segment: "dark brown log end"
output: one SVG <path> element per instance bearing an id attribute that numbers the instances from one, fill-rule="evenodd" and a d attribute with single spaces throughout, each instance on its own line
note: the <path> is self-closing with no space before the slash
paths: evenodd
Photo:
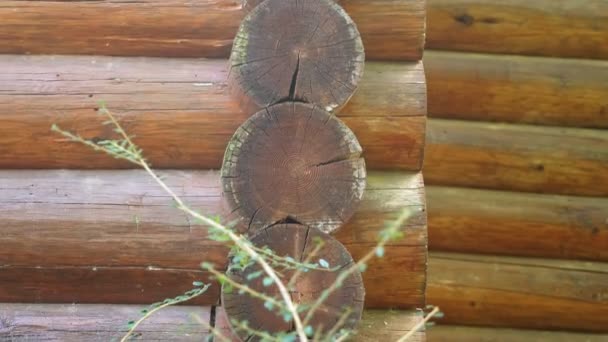
<path id="1" fill-rule="evenodd" d="M 314 270 L 300 273 L 298 279 L 289 290 L 295 304 L 309 305 L 315 302 L 323 291 L 332 285 L 341 271 L 346 270 L 355 263 L 343 245 L 332 237 L 316 229 L 294 224 L 280 224 L 265 229 L 254 236 L 251 240 L 253 244 L 260 247 L 267 246 L 280 256 L 290 256 L 296 260 L 316 262 L 323 258 L 332 270 Z M 357 270 L 346 279 L 341 287 L 330 295 L 308 324 L 316 331 L 327 332 L 339 323 L 341 317 L 344 316 L 342 328 L 354 329 L 361 318 L 365 294 L 361 275 Z M 269 310 L 264 306 L 264 301 L 253 297 L 248 294 L 241 294 L 235 291 L 222 291 L 222 303 L 230 320 L 247 321 L 249 327 L 275 335 L 279 333 L 293 331 L 293 321 L 285 321 L 276 308 Z M 264 286 L 264 275 L 247 281 L 249 275 L 262 270 L 256 263 L 244 270 L 229 269 L 228 274 L 232 279 L 268 296 L 279 298 L 277 285 Z M 245 341 L 258 341 L 259 339 L 244 331 L 238 329 L 232 324 L 233 330 Z M 284 283 L 288 283 L 295 272 L 292 270 L 279 268 Z M 300 316 L 304 318 L 308 312 L 304 311 Z M 340 271 L 333 270 L 338 267 Z"/>
<path id="2" fill-rule="evenodd" d="M 317 106 L 300 103 L 283 103 L 263 110 L 254 115 L 241 126 L 228 144 L 222 168 L 222 181 L 224 196 L 232 217 L 240 222 L 239 230 L 247 230 L 251 233 L 279 222 L 288 223 L 297 223 L 317 228 L 324 232 L 333 232 L 346 222 L 353 214 L 363 195 L 366 183 L 365 161 L 361 157 L 362 149 L 352 131 L 340 120 Z"/>
<path id="3" fill-rule="evenodd" d="M 362 75 L 364 66 L 365 56 L 362 42 L 356 26 L 344 10 L 332 0 L 266 0 L 254 8 L 243 21 L 236 36 L 231 54 L 229 84 L 232 93 L 246 110 L 255 110 L 285 101 L 298 101 L 318 104 L 330 112 L 343 106 L 353 94 Z"/>

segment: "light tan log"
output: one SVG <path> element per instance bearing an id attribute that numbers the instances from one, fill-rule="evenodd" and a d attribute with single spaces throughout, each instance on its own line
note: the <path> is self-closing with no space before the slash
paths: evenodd
<path id="1" fill-rule="evenodd" d="M 200 271 L 199 265 L 203 261 L 215 263 L 220 267 L 225 267 L 228 250 L 219 243 L 209 240 L 206 230 L 172 207 L 169 197 L 142 171 L 18 171 L 0 171 L 0 218 L 3 223 L 0 229 L 0 284 L 0 301 L 11 302 L 148 303 L 175 296 L 190 289 L 193 280 L 206 281 L 208 276 Z M 368 185 L 365 196 L 353 218 L 336 236 L 357 261 L 374 246 L 383 222 L 395 219 L 406 206 L 419 212 L 406 225 L 406 238 L 387 247 L 385 257 L 371 262 L 363 276 L 366 289 L 366 304 L 368 308 L 415 307 L 423 306 L 426 262 L 426 213 L 421 211 L 424 207 L 424 191 L 421 174 L 371 172 L 368 176 Z M 161 171 L 170 186 L 192 206 L 202 212 L 214 215 L 223 213 L 219 171 Z M 217 302 L 219 290 L 217 285 L 195 303 L 212 305 Z"/>
<path id="2" fill-rule="evenodd" d="M 608 59 L 608 3 L 602 0 L 540 0 L 536 1 L 516 0 L 505 1 L 497 0 L 428 0 L 427 46 L 434 49 L 487 52 L 526 55 L 561 56 L 566 57 Z"/>
<path id="3" fill-rule="evenodd" d="M 426 182 L 433 185 L 458 186 L 531 192 L 595 196 L 608 196 L 608 130 L 599 130 L 485 123 L 434 119 L 429 121 L 427 132 L 428 143 L 424 169 Z"/>
<path id="4" fill-rule="evenodd" d="M 135 142 L 140 145 L 153 165 L 158 168 L 187 168 L 196 169 L 219 168 L 228 142 L 235 131 L 252 113 L 241 112 L 226 91 L 227 60 L 217 60 L 54 56 L 0 56 L 0 133 L 0 168 L 122 168 L 131 166 L 115 159 L 92 152 L 89 148 L 66 142 L 49 128 L 55 123 L 66 129 L 77 131 L 89 138 L 106 138 L 112 135 L 112 128 L 100 124 L 106 119 L 96 113 L 97 102 L 101 100 L 116 114 L 130 134 L 136 135 Z M 338 115 L 353 131 L 362 145 L 367 165 L 373 169 L 388 169 L 417 170 L 421 167 L 424 138 L 426 103 L 424 76 L 421 62 L 415 63 L 367 63 L 366 71 L 356 95 Z"/>
<path id="5" fill-rule="evenodd" d="M 485 257 L 479 255 L 432 253 L 429 258 L 429 276 L 427 296 L 427 302 L 440 307 L 446 316 L 439 322 L 450 324 L 475 325 L 503 327 L 600 332 L 608 332 L 608 263 L 501 257 Z"/>
<path id="6" fill-rule="evenodd" d="M 141 317 L 140 311 L 144 306 L 125 305 L 43 304 L 12 304 L 0 303 L 0 340 L 77 342 L 86 341 L 97 342 L 118 340 L 127 332 L 127 322 Z M 136 334 L 141 334 L 139 338 L 148 341 L 203 341 L 209 332 L 205 325 L 213 322 L 219 328 L 224 322 L 220 321 L 222 309 L 218 307 L 179 306 L 165 308 L 152 315 L 137 328 Z M 391 311 L 369 310 L 364 312 L 358 335 L 353 341 L 369 341 L 368 337 L 378 338 L 383 341 L 395 341 L 405 334 L 422 319 L 419 311 Z M 425 342 L 425 332 L 416 332 L 410 341 L 417 342 Z M 211 317 L 211 311 L 216 315 L 215 322 Z"/>
<path id="7" fill-rule="evenodd" d="M 569 332 L 515 329 L 460 326 L 436 325 L 426 331 L 428 342 L 529 342 L 605 342 L 608 338 L 608 334 L 600 334 Z"/>
<path id="8" fill-rule="evenodd" d="M 0 36 L 3 42 L 0 53 L 9 54 L 79 54 L 135 56 L 182 57 L 228 57 L 233 39 L 240 23 L 246 13 L 241 9 L 240 0 L 203 0 L 197 1 L 167 0 L 146 0 L 134 2 L 127 0 L 75 1 L 19 1 L 9 0 L 3 2 L 0 8 Z M 344 0 L 341 4 L 359 27 L 369 59 L 394 60 L 420 60 L 423 51 L 426 10 L 424 0 L 403 1 L 399 0 Z"/>
<path id="9" fill-rule="evenodd" d="M 608 261 L 608 199 L 604 197 L 584 197 L 549 195 L 435 186 L 426 187 L 428 205 L 429 233 L 429 249 L 437 251 L 447 251 L 473 253 L 502 254 L 506 255 L 597 260 Z"/>
<path id="10" fill-rule="evenodd" d="M 48 341 L 75 342 L 88 341 L 92 342 L 113 341 L 119 341 L 128 331 L 127 322 L 139 319 L 142 315 L 140 311 L 146 306 L 124 305 L 46 304 L 18 304 L 0 303 L 0 341 Z M 152 315 L 139 326 L 136 332 L 141 334 L 140 338 L 146 341 L 203 341 L 210 333 L 208 328 L 211 318 L 212 307 L 190 306 L 166 307 Z"/>
<path id="11" fill-rule="evenodd" d="M 428 80 L 429 116 L 441 118 L 507 122 L 580 127 L 608 128 L 608 61 L 596 61 L 573 59 L 490 55 L 432 51 L 426 51 L 424 59 Z M 552 39 L 554 35 L 546 35 Z"/>

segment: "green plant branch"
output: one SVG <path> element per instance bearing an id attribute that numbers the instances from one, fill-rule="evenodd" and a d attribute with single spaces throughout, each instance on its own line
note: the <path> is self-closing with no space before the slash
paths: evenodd
<path id="1" fill-rule="evenodd" d="M 352 274 L 366 266 L 369 261 L 377 255 L 379 250 L 384 251 L 384 248 L 389 241 L 393 240 L 396 235 L 400 232 L 400 228 L 413 214 L 413 210 L 403 210 L 398 219 L 392 222 L 390 226 L 381 232 L 379 241 L 375 248 L 371 250 L 356 263 L 354 264 L 345 271 L 339 274 L 336 280 L 325 290 L 321 294 L 308 311 L 303 321 L 306 326 L 316 311 L 327 299 L 333 292 L 340 288 L 345 280 Z"/>
<path id="2" fill-rule="evenodd" d="M 142 322 L 158 311 L 166 307 L 180 303 L 184 302 L 197 297 L 204 293 L 211 286 L 208 284 L 203 287 L 199 289 L 195 289 L 192 294 L 179 296 L 173 299 L 168 300 L 157 306 L 149 310 L 139 319 L 131 324 L 129 329 L 125 335 L 121 338 L 120 342 L 124 342 L 128 340 L 133 333 Z"/>
<path id="3" fill-rule="evenodd" d="M 243 291 L 243 292 L 247 293 L 253 297 L 272 303 L 272 305 L 277 307 L 286 309 L 285 305 L 274 298 L 268 296 L 256 291 L 245 285 L 239 283 L 235 281 L 214 269 L 206 266 L 202 266 L 207 270 L 223 281 L 227 282 L 236 288 Z"/>
<path id="4" fill-rule="evenodd" d="M 250 256 L 253 261 L 259 264 L 264 271 L 273 281 L 276 285 L 282 298 L 286 305 L 287 309 L 291 314 L 298 337 L 301 342 L 307 341 L 303 323 L 298 314 L 297 307 L 292 300 L 290 294 L 285 285 L 277 275 L 274 270 L 252 247 L 245 238 L 212 219 L 198 213 L 187 206 L 166 184 L 162 179 L 155 174 L 141 154 L 141 150 L 135 145 L 116 119 L 112 113 L 102 106 L 100 113 L 107 115 L 112 123 L 115 127 L 115 131 L 121 135 L 128 146 L 128 150 L 119 145 L 122 149 L 116 149 L 115 145 L 110 145 L 112 148 L 88 140 L 63 130 L 55 124 L 51 129 L 77 142 L 83 143 L 88 146 L 96 146 L 95 150 L 102 151 L 106 153 L 129 161 L 142 167 L 173 200 L 177 204 L 177 208 L 228 236 L 237 246 Z"/>

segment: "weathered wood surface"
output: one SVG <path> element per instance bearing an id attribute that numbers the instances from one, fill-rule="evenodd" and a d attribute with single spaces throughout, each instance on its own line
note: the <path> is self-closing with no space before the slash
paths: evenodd
<path id="1" fill-rule="evenodd" d="M 288 285 L 291 297 L 295 304 L 309 307 L 315 304 L 321 293 L 335 283 L 340 273 L 355 266 L 353 259 L 344 246 L 334 238 L 318 229 L 297 224 L 279 224 L 263 229 L 251 237 L 251 242 L 259 248 L 270 247 L 278 256 L 288 256 L 296 260 L 315 263 L 319 260 L 325 260 L 328 264 L 328 268 L 337 268 L 341 271 L 314 270 L 303 272 L 278 266 L 277 271 L 281 280 L 286 284 L 293 281 L 293 285 Z M 330 331 L 351 330 L 356 329 L 360 321 L 363 310 L 365 291 L 360 271 L 356 269 L 343 280 L 342 286 L 329 295 L 321 307 L 316 310 L 307 325 L 313 328 L 315 334 L 327 335 Z M 272 335 L 294 331 L 294 322 L 290 319 L 286 321 L 280 309 L 267 310 L 265 300 L 238 291 L 233 287 L 225 283 L 222 289 L 222 305 L 230 321 L 247 322 L 249 328 L 268 332 Z M 231 279 L 271 298 L 280 298 L 279 289 L 273 281 L 270 285 L 264 284 L 263 275 L 251 280 L 252 275 L 263 272 L 262 268 L 257 265 L 253 265 L 244 270 L 229 266 L 227 274 Z M 244 341 L 261 341 L 260 337 L 233 324 L 232 331 Z M 299 315 L 304 320 L 311 310 L 304 310 Z"/>
<path id="2" fill-rule="evenodd" d="M 116 341 L 127 332 L 127 322 L 140 317 L 139 311 L 145 307 L 130 305 L 93 305 L 79 304 L 75 305 L 47 304 L 11 304 L 1 303 L 0 308 L 0 341 L 47 341 L 76 342 L 87 341 L 96 342 Z M 219 319 L 222 308 L 180 306 L 166 308 L 156 313 L 138 327 L 136 332 L 141 334 L 137 339 L 148 341 L 202 341 L 210 333 L 204 323 L 211 324 L 213 320 L 210 313 L 213 309 L 216 315 L 215 326 L 221 323 Z M 359 327 L 359 334 L 353 341 L 370 341 L 370 337 L 376 338 L 380 341 L 394 341 L 409 332 L 412 327 L 422 319 L 419 311 L 391 311 L 369 310 L 364 312 L 363 319 Z M 407 341 L 425 342 L 425 331 L 415 333 L 412 339 Z"/>
<path id="3" fill-rule="evenodd" d="M 541 0 L 537 1 L 517 0 L 502 1 L 498 0 L 428 0 L 428 19 L 427 46 L 436 49 L 501 53 L 512 54 L 608 59 L 608 3 L 603 0 Z"/>
<path id="4" fill-rule="evenodd" d="M 352 131 L 339 119 L 318 106 L 294 102 L 275 105 L 254 114 L 238 129 L 228 144 L 221 172 L 224 197 L 234 218 L 243 229 L 251 233 L 276 223 L 289 220 L 330 233 L 337 230 L 352 217 L 364 193 L 366 173 L 365 162 L 361 157 L 362 149 Z"/>
<path id="5" fill-rule="evenodd" d="M 608 61 L 598 61 L 516 56 L 504 56 L 432 51 L 426 51 L 424 59 L 428 81 L 429 116 L 443 118 L 540 124 L 564 126 L 608 128 Z M 494 38 L 487 41 L 505 42 Z M 553 34 L 547 34 L 547 38 L 554 39 Z M 608 40 L 608 31 L 605 35 Z"/>
<path id="6" fill-rule="evenodd" d="M 549 195 L 435 186 L 427 186 L 426 191 L 428 207 L 429 245 L 430 250 L 475 253 L 500 254 L 506 255 L 580 259 L 608 261 L 608 197 L 584 197 Z"/>
<path id="7" fill-rule="evenodd" d="M 392 342 L 397 341 L 406 334 L 418 323 L 423 319 L 423 313 L 419 310 L 404 311 L 394 310 L 387 311 L 383 310 L 365 310 L 363 313 L 363 318 L 357 330 L 357 335 L 349 340 L 355 342 L 382 341 Z M 223 309 L 218 307 L 216 315 L 215 327 L 227 337 L 236 338 L 229 327 L 227 318 Z M 426 342 L 426 336 L 425 329 L 423 328 L 411 336 L 407 342 Z"/>
<path id="8" fill-rule="evenodd" d="M 149 303 L 176 295 L 191 288 L 192 280 L 207 280 L 207 275 L 200 271 L 200 262 L 205 261 L 225 265 L 228 250 L 207 238 L 206 230 L 172 207 L 169 197 L 140 170 L 114 171 L 0 171 L 0 217 L 3 222 L 0 232 L 0 284 L 0 302 L 21 302 Z M 426 212 L 420 211 L 406 226 L 406 238 L 387 247 L 385 257 L 370 263 L 368 270 L 363 276 L 366 287 L 366 305 L 371 308 L 416 307 L 423 306 L 426 262 Z M 357 260 L 374 247 L 382 223 L 396 218 L 404 207 L 420 210 L 424 209 L 424 190 L 421 174 L 370 172 L 366 194 L 353 218 L 336 236 Z M 220 177 L 217 171 L 161 171 L 170 186 L 192 206 L 207 214 L 222 214 Z M 215 304 L 219 296 L 218 286 L 212 286 L 207 294 L 196 303 Z"/>
<path id="9" fill-rule="evenodd" d="M 478 255 L 431 253 L 429 260 L 429 277 L 427 291 L 427 302 L 440 307 L 446 316 L 439 321 L 448 324 L 482 325 L 517 328 L 548 329 L 601 332 L 608 332 L 608 263 L 503 257 L 486 257 Z"/>
<path id="10" fill-rule="evenodd" d="M 361 342 L 378 341 L 385 341 L 387 342 L 396 341 L 410 331 L 418 323 L 423 319 L 423 315 L 421 311 L 399 311 L 393 310 L 389 311 L 373 310 L 367 310 L 363 312 L 362 322 L 360 323 L 358 335 L 352 340 Z M 426 342 L 426 336 L 425 329 L 423 328 L 414 334 L 406 341 L 411 342 Z"/>
<path id="11" fill-rule="evenodd" d="M 101 126 L 105 119 L 96 113 L 97 102 L 103 99 L 122 122 L 128 132 L 136 135 L 135 142 L 140 145 L 151 162 L 157 168 L 198 169 L 219 168 L 228 142 L 235 131 L 252 113 L 241 112 L 226 91 L 227 60 L 211 60 L 57 56 L 0 56 L 0 133 L 0 168 L 104 168 L 133 167 L 118 160 L 92 152 L 89 148 L 66 142 L 49 129 L 53 123 L 78 132 L 89 138 L 112 136 L 111 128 Z M 424 74 L 421 62 L 413 63 L 367 63 L 365 75 L 360 84 L 358 92 L 338 115 L 356 134 L 364 150 L 369 168 L 419 170 L 422 162 L 426 106 Z"/>
<path id="12" fill-rule="evenodd" d="M 127 322 L 141 318 L 143 306 L 127 305 L 121 305 L 51 304 L 47 305 L 33 304 L 16 304 L 0 303 L 0 341 L 21 341 L 25 342 L 46 341 L 78 342 L 87 341 L 96 342 L 118 341 L 128 332 Z M 147 341 L 202 341 L 211 333 L 205 323 L 209 324 L 211 319 L 211 307 L 188 306 L 168 307 L 151 316 L 139 326 L 136 333 L 141 333 L 141 339 Z"/>
<path id="13" fill-rule="evenodd" d="M 315 104 L 331 112 L 344 106 L 354 93 L 363 74 L 365 59 L 365 54 L 361 37 L 356 25 L 340 5 L 331 0 L 300 1 L 296 0 L 267 0 L 255 8 L 243 21 L 236 34 L 230 58 L 229 88 L 246 112 L 255 112 L 272 105 L 287 101 L 297 101 Z"/>
<path id="14" fill-rule="evenodd" d="M 608 338 L 608 334 L 583 333 L 554 331 L 533 330 L 498 328 L 459 326 L 438 325 L 426 330 L 428 342 L 433 342 L 532 342 L 605 342 Z"/>
<path id="15" fill-rule="evenodd" d="M 0 341 L 47 341 L 76 342 L 85 341 L 98 342 L 119 340 L 127 331 L 127 322 L 140 317 L 140 310 L 145 307 L 132 305 L 50 304 L 13 304 L 1 303 L 0 308 Z M 220 321 L 222 307 L 179 306 L 166 308 L 156 313 L 140 325 L 136 331 L 140 339 L 147 341 L 200 341 L 210 334 L 205 325 L 212 323 L 211 310 L 216 312 L 215 327 L 226 323 Z M 394 341 L 405 334 L 423 318 L 419 311 L 396 311 L 368 310 L 363 313 L 363 320 L 360 325 L 358 335 L 352 341 L 369 341 L 370 337 L 379 338 L 385 341 Z M 425 331 L 414 333 L 411 342 L 425 342 Z"/>
<path id="16" fill-rule="evenodd" d="M 188 57 L 228 57 L 235 34 L 245 14 L 238 0 L 209 0 L 193 1 L 171 0 L 145 0 L 135 2 L 128 0 L 73 1 L 22 1 L 6 0 L 0 8 L 0 33 L 3 43 L 0 47 L 0 54 L 82 54 L 127 56 Z M 361 33 L 369 59 L 392 60 L 420 60 L 423 51 L 426 10 L 424 0 L 345 0 L 340 3 L 356 23 Z"/>
<path id="17" fill-rule="evenodd" d="M 428 142 L 424 170 L 427 184 L 545 193 L 594 196 L 608 196 L 608 131 L 572 128 L 543 127 L 522 125 L 484 123 L 437 119 L 433 119 L 428 122 L 427 137 Z"/>

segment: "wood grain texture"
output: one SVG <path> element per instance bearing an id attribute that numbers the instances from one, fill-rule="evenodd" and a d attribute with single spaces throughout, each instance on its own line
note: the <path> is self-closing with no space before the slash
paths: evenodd
<path id="1" fill-rule="evenodd" d="M 330 112 L 343 107 L 353 95 L 363 74 L 365 59 L 365 54 L 361 37 L 356 25 L 340 5 L 331 0 L 266 0 L 249 13 L 243 20 L 236 35 L 230 57 L 229 89 L 246 112 L 255 112 L 272 105 L 287 101 L 296 101 L 314 104 Z"/>
<path id="2" fill-rule="evenodd" d="M 278 222 L 291 221 L 329 233 L 334 232 L 352 217 L 364 193 L 366 182 L 366 169 L 361 147 L 351 130 L 338 118 L 315 105 L 289 102 L 269 107 L 255 114 L 239 127 L 228 144 L 221 170 L 223 193 L 237 225 L 251 234 Z"/>
<path id="3" fill-rule="evenodd" d="M 506 56 L 432 51 L 427 51 L 424 58 L 428 82 L 429 116 L 441 118 L 507 122 L 580 127 L 591 127 L 608 128 L 608 61 L 598 61 L 536 57 Z M 505 44 L 501 40 L 491 40 Z"/>
<path id="4" fill-rule="evenodd" d="M 0 308 L 0 341 L 45 341 L 78 342 L 85 341 L 98 342 L 117 341 L 125 335 L 128 329 L 127 322 L 138 319 L 144 306 L 124 305 L 101 305 L 69 304 L 63 305 L 17 304 L 1 303 Z M 210 320 L 211 307 L 188 306 L 166 308 L 151 316 L 140 325 L 135 333 L 141 334 L 136 338 L 148 341 L 200 341 L 205 339 L 210 333 L 209 329 L 203 324 L 199 320 L 209 324 Z"/>
<path id="5" fill-rule="evenodd" d="M 145 307 L 130 305 L 100 305 L 72 304 L 68 305 L 54 304 L 14 304 L 0 303 L 0 340 L 19 341 L 79 342 L 83 341 L 100 342 L 113 341 L 123 336 L 126 331 L 127 322 L 140 316 L 139 311 Z M 225 326 L 222 307 L 178 306 L 164 309 L 151 316 L 151 318 L 140 325 L 137 330 L 141 335 L 137 338 L 147 341 L 202 341 L 209 333 L 203 324 L 214 322 L 216 328 Z M 370 341 L 370 336 L 381 341 L 392 341 L 405 334 L 422 319 L 420 311 L 396 311 L 366 310 L 359 328 L 359 334 L 352 341 Z M 410 342 L 425 342 L 425 331 L 415 333 Z M 210 313 L 213 309 L 216 320 L 212 319 Z"/>
<path id="6" fill-rule="evenodd" d="M 112 136 L 111 128 L 101 126 L 105 119 L 96 113 L 97 102 L 103 99 L 121 121 L 128 132 L 137 136 L 135 139 L 155 168 L 202 169 L 219 168 L 228 142 L 236 129 L 252 114 L 242 112 L 226 92 L 227 60 L 213 60 L 55 56 L 0 56 L 0 69 L 5 71 L 0 76 L 0 168 L 75 168 L 80 169 L 133 167 L 118 160 L 92 152 L 89 148 L 65 141 L 49 129 L 54 122 L 64 129 L 77 131 L 87 138 L 100 138 Z M 426 104 L 424 74 L 421 62 L 413 63 L 367 63 L 365 75 L 361 81 L 358 92 L 338 115 L 353 131 L 361 143 L 368 166 L 375 169 L 419 170 L 421 166 L 424 143 Z"/>
<path id="7" fill-rule="evenodd" d="M 429 221 L 429 246 L 430 250 L 472 253 L 501 254 L 506 255 L 596 260 L 608 261 L 608 199 L 604 197 L 584 197 L 549 195 L 435 186 L 426 187 Z"/>
<path id="8" fill-rule="evenodd" d="M 608 263 L 501 257 L 486 257 L 475 255 L 432 253 L 429 258 L 429 280 L 427 290 L 427 301 L 440 307 L 446 316 L 439 322 L 452 324 L 475 325 L 520 328 L 570 330 L 608 333 Z"/>
<path id="9" fill-rule="evenodd" d="M 483 123 L 450 120 L 434 119 L 429 121 L 427 133 L 428 139 L 424 171 L 427 184 L 545 193 L 593 196 L 608 196 L 608 131 L 585 129 L 529 126 L 523 125 Z"/>
<path id="10" fill-rule="evenodd" d="M 228 250 L 219 243 L 209 240 L 205 229 L 171 206 L 170 198 L 142 171 L 27 171 L 0 171 L 0 217 L 3 221 L 0 237 L 0 259 L 3 263 L 0 267 L 0 301 L 15 302 L 149 303 L 171 297 L 191 288 L 192 281 L 208 279 L 198 266 L 203 261 L 214 263 L 220 268 L 225 268 Z M 424 210 L 424 191 L 421 174 L 372 172 L 368 176 L 368 186 L 365 196 L 353 218 L 336 236 L 347 248 L 356 261 L 374 247 L 381 223 L 395 219 L 405 206 L 419 211 L 405 227 L 407 233 L 403 240 L 397 241 L 386 248 L 386 257 L 371 262 L 364 277 L 367 308 L 416 307 L 423 305 L 426 263 L 426 214 Z M 226 209 L 222 203 L 219 171 L 161 171 L 168 183 L 188 204 L 204 213 L 222 215 Z M 216 304 L 219 290 L 216 284 L 196 304 Z"/>
<path id="11" fill-rule="evenodd" d="M 241 9 L 240 0 L 209 0 L 193 1 L 171 0 L 146 0 L 133 2 L 129 0 L 71 1 L 19 1 L 7 0 L 0 7 L 0 36 L 3 42 L 0 53 L 7 54 L 81 54 L 127 56 L 182 57 L 228 57 L 232 43 L 240 23 L 246 13 Z M 369 59 L 390 60 L 420 60 L 423 51 L 426 10 L 424 0 L 403 1 L 399 0 L 346 0 L 341 3 L 358 27 Z"/>
<path id="12" fill-rule="evenodd" d="M 426 330 L 428 342 L 532 342 L 605 342 L 608 338 L 608 334 L 581 333 L 571 332 L 515 329 L 480 327 L 438 325 Z"/>
<path id="13" fill-rule="evenodd" d="M 277 224 L 259 231 L 251 238 L 251 242 L 259 248 L 268 247 L 280 256 L 288 256 L 300 261 L 317 263 L 317 260 L 325 260 L 329 268 L 334 268 L 338 271 L 329 271 L 325 269 L 303 272 L 281 266 L 275 267 L 279 277 L 288 288 L 289 293 L 295 305 L 309 308 L 316 303 L 322 293 L 336 282 L 341 272 L 351 269 L 355 264 L 351 256 L 343 245 L 336 239 L 318 229 L 297 224 Z M 231 285 L 225 283 L 222 287 L 222 305 L 231 324 L 233 332 L 244 341 L 260 341 L 265 340 L 231 322 L 248 323 L 248 328 L 267 332 L 274 336 L 283 333 L 289 333 L 295 330 L 293 319 L 284 319 L 284 311 L 276 307 L 269 310 L 265 300 L 238 291 Z M 359 324 L 363 310 L 365 291 L 360 271 L 356 269 L 343 280 L 343 285 L 330 294 L 305 325 L 313 328 L 313 334 L 307 334 L 310 338 L 316 334 L 324 336 L 342 329 L 355 330 Z M 282 298 L 276 283 L 264 284 L 264 276 L 250 277 L 263 273 L 263 269 L 257 265 L 248 266 L 244 271 L 239 263 L 231 263 L 226 273 L 231 279 L 271 298 Z M 311 310 L 305 309 L 298 315 L 303 323 Z"/>
<path id="14" fill-rule="evenodd" d="M 608 59 L 608 2 L 601 0 L 541 0 L 537 1 L 511 0 L 507 2 L 498 0 L 428 0 L 428 26 L 427 43 L 429 48 L 448 50 L 471 51 L 513 54 Z"/>

